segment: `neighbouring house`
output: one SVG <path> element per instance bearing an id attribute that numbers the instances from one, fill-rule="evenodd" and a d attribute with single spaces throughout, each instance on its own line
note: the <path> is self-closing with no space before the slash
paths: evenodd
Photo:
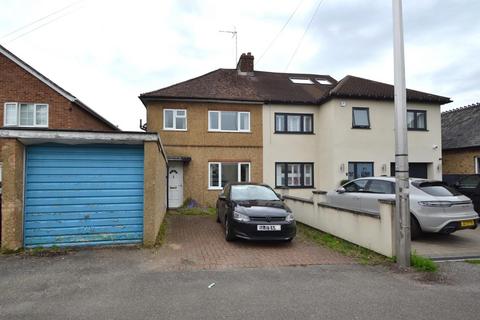
<path id="1" fill-rule="evenodd" d="M 219 192 L 228 181 L 247 181 L 264 182 L 276 188 L 288 188 L 291 195 L 310 197 L 313 188 L 329 190 L 338 186 L 342 180 L 375 175 L 391 175 L 394 170 L 394 91 L 391 85 L 348 75 L 339 81 L 327 75 L 268 72 L 254 70 L 254 57 L 249 53 L 242 54 L 235 69 L 219 69 L 198 77 L 158 90 L 141 94 L 140 98 L 147 110 L 147 131 L 159 133 L 165 146 L 169 161 L 169 203 L 171 207 L 180 206 L 188 198 L 205 205 L 214 205 Z M 411 176 L 440 179 L 442 172 L 440 105 L 452 102 L 449 98 L 408 89 L 407 94 L 408 105 L 409 155 Z"/>
<path id="2" fill-rule="evenodd" d="M 480 103 L 479 103 L 441 113 L 442 131 L 443 165 L 443 175 L 449 175 L 480 174 L 480 132 L 479 128 L 480 118 Z"/>
<path id="3" fill-rule="evenodd" d="M 2 249 L 11 250 L 22 248 L 61 246 L 87 246 L 121 244 L 138 244 L 153 245 L 166 209 L 166 172 L 167 159 L 158 135 L 154 133 L 120 131 L 117 127 L 7 50 L 0 46 L 0 105 L 3 109 L 0 115 L 3 126 L 0 130 L 0 140 L 2 173 L 0 234 Z"/>
<path id="4" fill-rule="evenodd" d="M 82 130 L 115 131 L 119 130 L 117 127 L 87 106 L 74 96 L 59 86 L 26 63 L 2 46 L 0 46 L 0 105 L 2 109 L 0 113 L 0 120 L 4 128 L 14 128 L 19 127 L 45 129 L 71 129 Z"/>

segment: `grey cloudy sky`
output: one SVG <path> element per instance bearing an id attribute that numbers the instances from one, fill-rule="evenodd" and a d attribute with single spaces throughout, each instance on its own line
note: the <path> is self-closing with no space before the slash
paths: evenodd
<path id="1" fill-rule="evenodd" d="M 288 25 L 256 66 L 260 70 L 328 74 L 339 80 L 347 74 L 393 83 L 393 71 L 391 0 L 324 0 L 319 8 L 311 26 L 287 70 L 287 65 L 305 30 L 319 0 L 244 0 L 240 1 L 216 0 L 157 1 L 87 0 L 0 0 L 0 43 L 28 63 L 124 130 L 137 130 L 139 118 L 145 119 L 145 110 L 138 98 L 139 94 L 194 77 L 218 68 L 231 68 L 235 66 L 234 43 L 230 36 L 217 31 L 238 28 L 238 52 L 252 52 L 258 59 L 295 9 L 299 8 Z M 404 0 L 406 67 L 407 87 L 451 97 L 455 102 L 443 107 L 443 111 L 480 101 L 480 65 L 478 57 L 480 50 L 480 0 Z M 71 7 L 9 35 L 13 31 L 73 3 Z"/>

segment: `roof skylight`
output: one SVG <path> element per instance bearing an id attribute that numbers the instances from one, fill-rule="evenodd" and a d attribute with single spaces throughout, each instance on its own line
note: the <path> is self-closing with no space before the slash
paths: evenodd
<path id="1" fill-rule="evenodd" d="M 290 81 L 296 84 L 313 84 L 313 81 L 311 79 L 307 78 L 290 78 Z"/>
<path id="2" fill-rule="evenodd" d="M 333 83 L 329 80 L 327 79 L 323 79 L 319 78 L 321 79 L 316 79 L 316 80 L 319 84 L 326 85 L 330 85 Z"/>

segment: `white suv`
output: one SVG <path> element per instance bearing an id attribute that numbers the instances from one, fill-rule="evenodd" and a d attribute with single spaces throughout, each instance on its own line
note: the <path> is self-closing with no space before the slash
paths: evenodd
<path id="1" fill-rule="evenodd" d="M 471 200 L 454 189 L 447 186 L 439 181 L 420 179 L 410 179 L 410 196 L 411 230 L 412 239 L 418 237 L 422 232 L 449 233 L 462 229 L 476 229 L 479 217 L 475 211 Z M 327 203 L 339 207 L 375 214 L 379 214 L 379 206 L 378 199 L 395 200 L 395 177 L 370 177 L 362 178 L 351 181 L 334 191 L 327 193 Z"/>

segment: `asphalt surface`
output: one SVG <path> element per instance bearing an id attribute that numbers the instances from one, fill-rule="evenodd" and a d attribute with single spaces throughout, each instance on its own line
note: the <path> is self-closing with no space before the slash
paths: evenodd
<path id="1" fill-rule="evenodd" d="M 451 234 L 424 234 L 416 240 L 412 242 L 412 250 L 415 250 L 418 254 L 435 259 L 452 259 L 458 257 L 480 257 L 480 228 L 473 230 L 460 230 Z"/>
<path id="2" fill-rule="evenodd" d="M 0 256 L 0 319 L 249 319 L 479 319 L 480 307 L 480 266 L 457 262 L 442 263 L 442 280 L 427 281 L 417 274 L 395 272 L 384 267 L 371 267 L 353 264 L 297 267 L 228 269 L 223 271 L 206 271 L 168 272 L 155 268 L 156 253 L 148 250 L 111 249 L 78 252 L 62 256 L 49 257 L 13 256 Z"/>

